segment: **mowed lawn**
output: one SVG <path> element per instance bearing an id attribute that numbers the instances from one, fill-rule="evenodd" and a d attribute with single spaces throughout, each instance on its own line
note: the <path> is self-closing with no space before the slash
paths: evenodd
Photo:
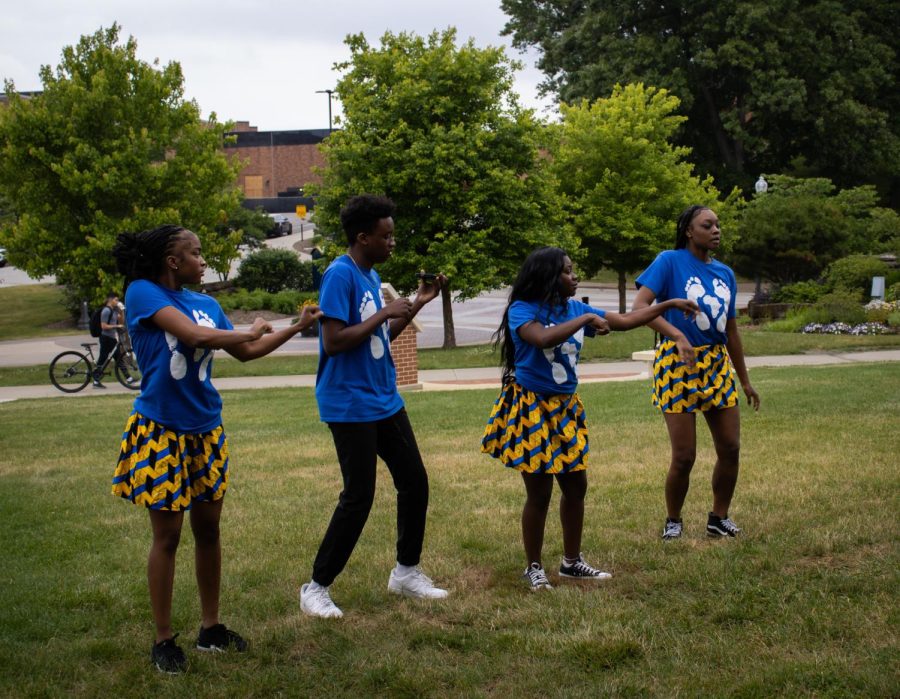
<path id="1" fill-rule="evenodd" d="M 662 419 L 651 406 L 644 381 L 582 386 L 593 441 L 583 550 L 587 559 L 615 575 L 605 584 L 561 582 L 555 574 L 561 552 L 556 493 L 548 522 L 544 561 L 556 589 L 532 595 L 523 585 L 519 518 L 523 495 L 520 478 L 477 450 L 494 391 L 406 393 L 407 404 L 431 478 L 431 504 L 423 568 L 452 592 L 447 601 L 423 602 L 389 596 L 385 585 L 394 559 L 394 503 L 388 471 L 380 466 L 378 496 L 362 540 L 331 591 L 345 618 L 319 621 L 300 614 L 297 599 L 341 486 L 328 429 L 319 422 L 311 390 L 225 391 L 225 424 L 232 444 L 233 478 L 224 509 L 223 620 L 252 641 L 249 653 L 208 656 L 192 650 L 199 619 L 189 528 L 184 532 L 177 570 L 174 619 L 191 666 L 183 677 L 161 676 L 148 664 L 152 630 L 145 576 L 149 529 L 146 512 L 109 495 L 109 481 L 131 396 L 13 402 L 0 405 L 0 586 L 0 696 L 252 696 L 579 697 L 614 696 L 757 697 L 761 696 L 884 697 L 900 695 L 897 600 L 900 526 L 900 365 L 878 364 L 852 367 L 761 369 L 751 375 L 764 403 L 760 414 L 744 410 L 742 472 L 731 514 L 746 533 L 738 540 L 708 541 L 704 533 L 713 451 L 701 418 L 698 463 L 685 511 L 685 538 L 675 543 L 660 542 L 668 444 Z"/>

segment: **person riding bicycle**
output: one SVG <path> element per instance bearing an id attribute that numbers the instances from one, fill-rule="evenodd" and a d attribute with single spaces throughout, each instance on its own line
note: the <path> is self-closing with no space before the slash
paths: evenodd
<path id="1" fill-rule="evenodd" d="M 119 334 L 125 329 L 124 318 L 117 294 L 112 292 L 108 294 L 100 315 L 101 333 L 99 340 L 100 347 L 98 360 L 94 370 L 93 383 L 94 388 L 106 388 L 102 383 L 103 371 L 108 358 L 112 352 L 116 362 L 120 362 L 119 341 Z M 134 382 L 134 378 L 129 376 L 125 379 L 129 384 Z"/>

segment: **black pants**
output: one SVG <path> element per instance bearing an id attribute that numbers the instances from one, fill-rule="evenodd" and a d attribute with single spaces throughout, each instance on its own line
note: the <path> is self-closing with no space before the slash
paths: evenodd
<path id="1" fill-rule="evenodd" d="M 329 423 L 335 444 L 343 478 L 343 490 L 313 565 L 313 580 L 322 586 L 329 586 L 345 566 L 361 534 L 368 517 L 375 495 L 377 455 L 384 460 L 392 477 L 397 493 L 397 560 L 400 564 L 413 566 L 419 563 L 423 543 L 429 491 L 427 476 L 405 408 L 390 417 L 376 422 L 356 423 Z"/>
<path id="2" fill-rule="evenodd" d="M 93 377 L 95 381 L 101 381 L 103 377 L 102 369 L 111 352 L 115 352 L 115 361 L 118 362 L 118 343 L 116 339 L 102 334 L 99 338 L 99 354 Z"/>

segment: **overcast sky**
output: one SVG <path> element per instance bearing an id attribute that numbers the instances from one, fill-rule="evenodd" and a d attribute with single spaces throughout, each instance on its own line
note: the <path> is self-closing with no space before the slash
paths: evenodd
<path id="1" fill-rule="evenodd" d="M 18 91 L 41 90 L 38 72 L 42 63 L 57 67 L 63 46 L 76 44 L 80 36 L 118 22 L 122 27 L 122 37 L 135 36 L 141 60 L 179 61 L 184 74 L 186 97 L 196 99 L 204 116 L 214 111 L 220 120 L 248 121 L 262 130 L 328 128 L 328 97 L 315 91 L 334 88 L 339 77 L 332 64 L 348 59 L 349 52 L 343 41 L 347 34 L 362 32 L 373 47 L 385 31 L 409 31 L 422 35 L 454 25 L 461 41 L 472 37 L 477 46 L 507 46 L 507 55 L 525 63 L 525 69 L 517 74 L 516 87 L 521 103 L 544 116 L 552 114 L 552 100 L 538 98 L 537 88 L 542 76 L 534 67 L 535 54 L 524 55 L 509 46 L 509 39 L 499 35 L 507 19 L 496 0 L 396 0 L 382 3 L 369 0 L 297 0 L 281 2 L 271 0 L 202 0 L 22 0 L 5 3 L 0 24 L 0 78 L 13 80 Z M 338 114 L 341 106 L 336 100 L 332 109 Z"/>

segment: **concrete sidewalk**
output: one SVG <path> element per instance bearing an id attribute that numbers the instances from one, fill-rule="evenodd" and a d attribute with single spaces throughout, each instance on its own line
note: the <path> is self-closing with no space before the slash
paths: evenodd
<path id="1" fill-rule="evenodd" d="M 747 357 L 747 367 L 847 365 L 872 362 L 900 362 L 900 349 L 860 352 L 809 354 L 756 357 Z M 419 384 L 404 390 L 458 390 L 484 388 L 500 388 L 500 371 L 498 367 L 483 368 L 419 370 Z M 581 383 L 632 380 L 647 380 L 649 376 L 649 364 L 643 361 L 585 363 L 578 366 Z M 114 382 L 108 382 L 105 390 L 89 387 L 76 394 L 64 394 L 50 385 L 48 380 L 47 385 L 14 387 L 0 387 L 0 402 L 33 398 L 79 398 L 115 394 L 137 394 Z M 214 378 L 214 385 L 221 391 L 233 390 L 294 387 L 314 387 L 315 375 L 287 375 L 258 377 Z M 891 367 L 891 371 L 900 371 L 899 367 Z"/>

